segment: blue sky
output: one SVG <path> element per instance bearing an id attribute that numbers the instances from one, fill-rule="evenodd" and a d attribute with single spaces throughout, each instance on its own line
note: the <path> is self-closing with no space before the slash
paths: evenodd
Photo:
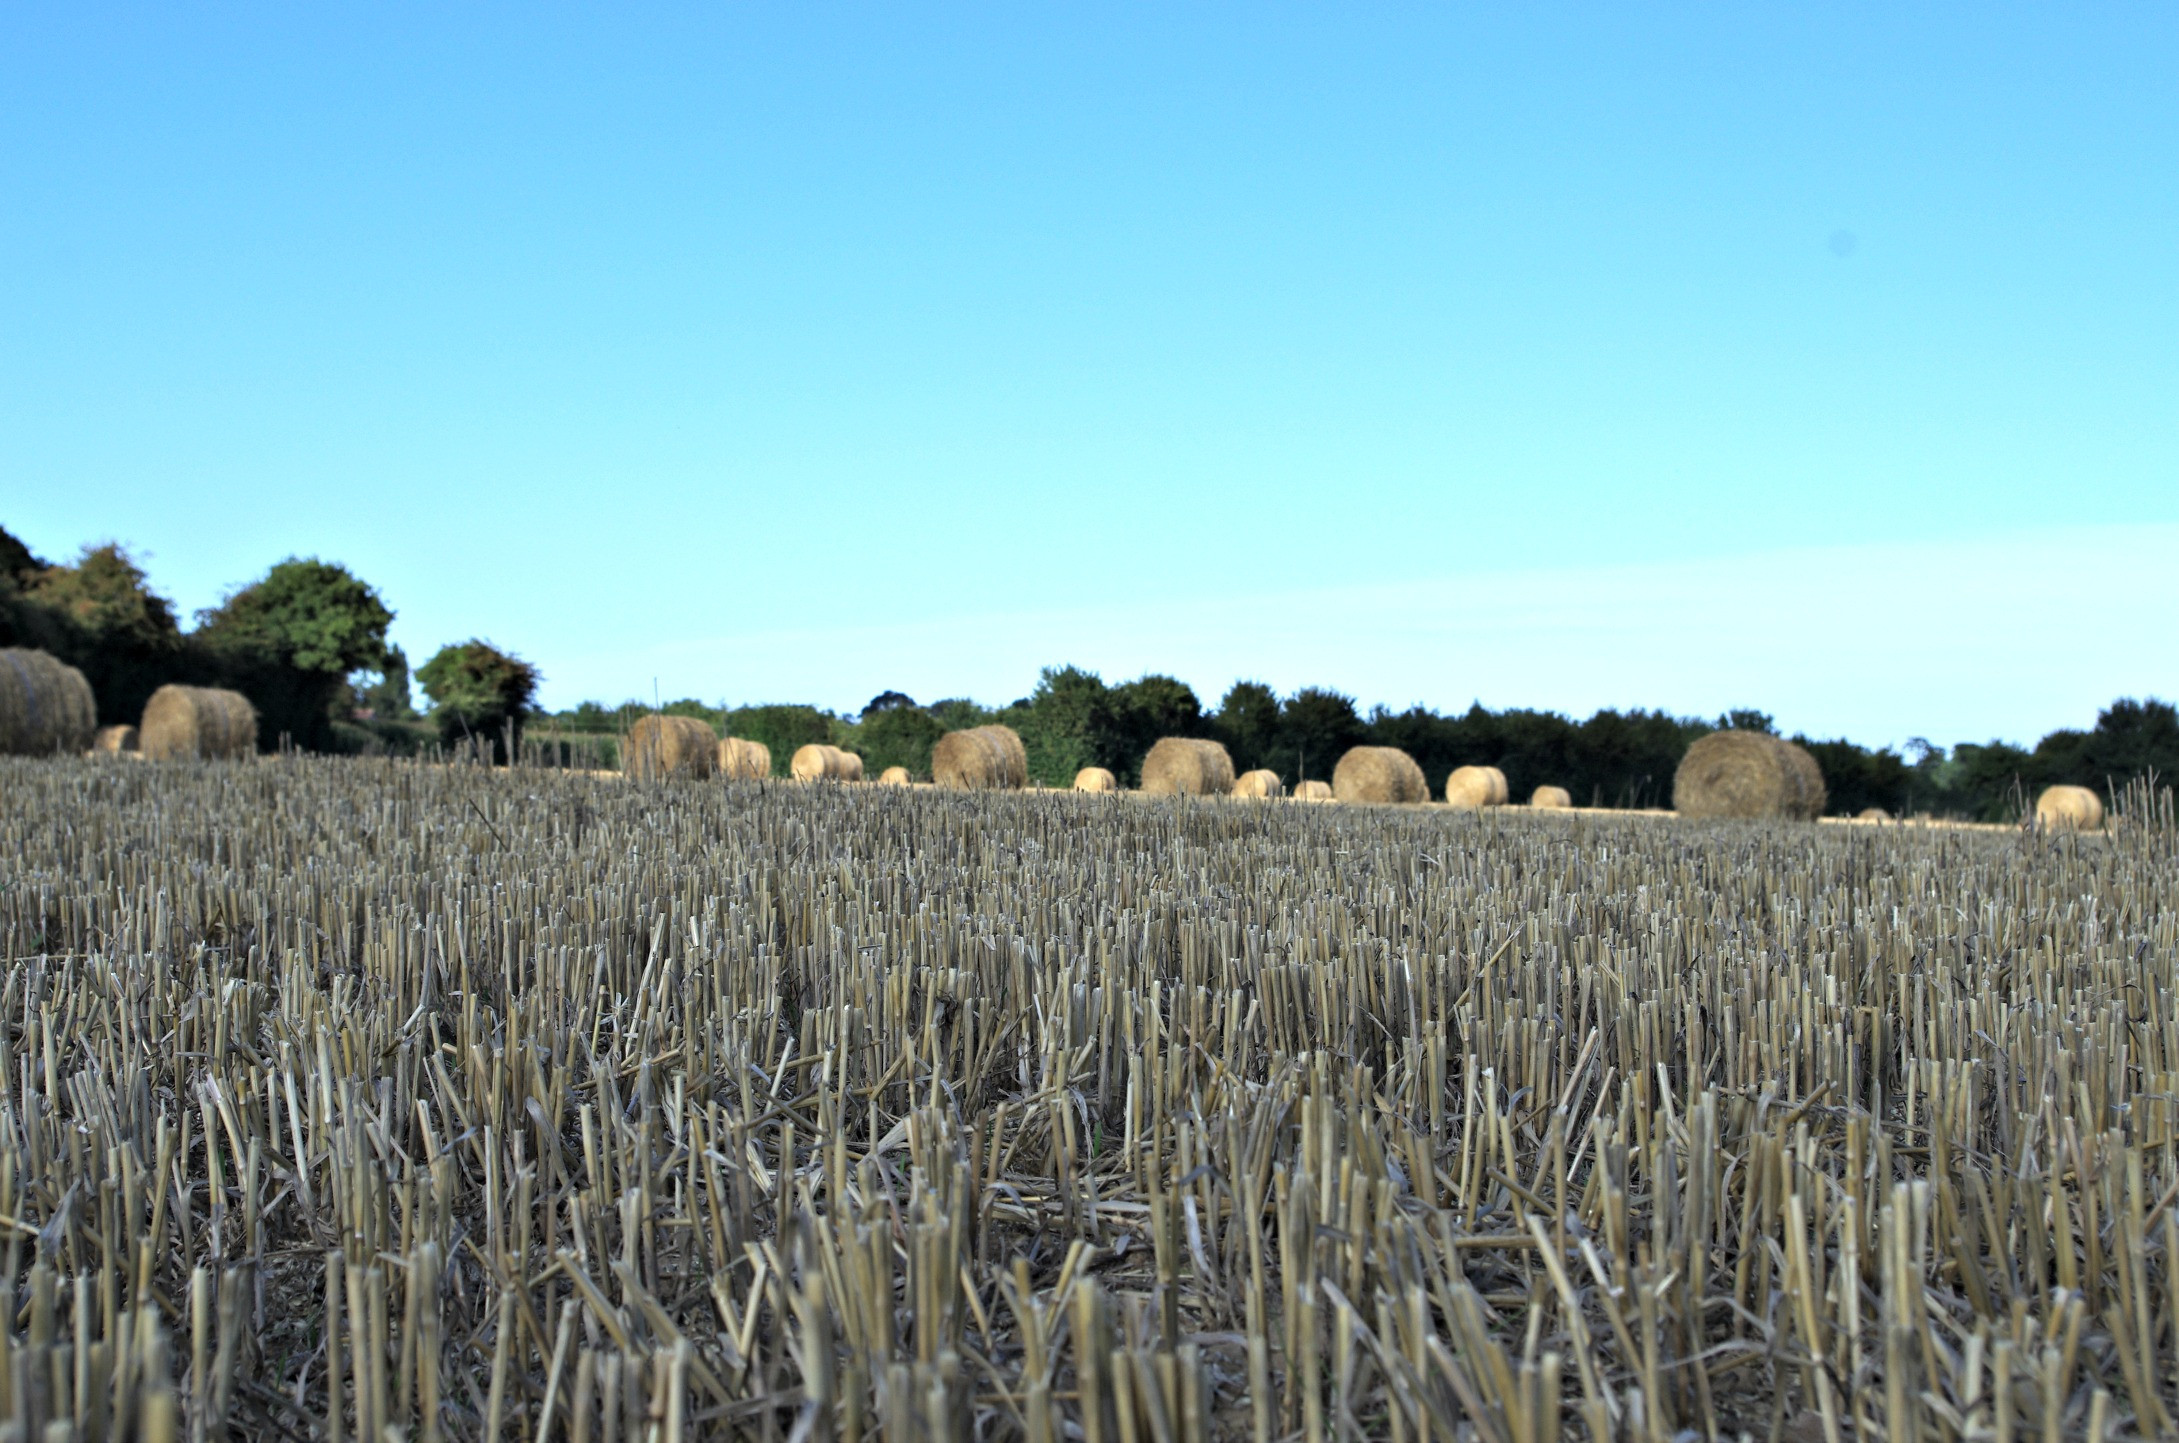
<path id="1" fill-rule="evenodd" d="M 2119 695 L 2179 691 L 2179 26 L 2168 6 L 939 7 L 36 6 L 0 13 L 0 521 L 50 555 L 119 537 L 187 609 L 294 553 L 340 559 L 385 591 L 410 656 L 480 633 L 540 663 L 550 702 L 662 694 L 855 706 L 881 689 L 1010 700 L 1050 661 L 1179 673 L 1212 699 L 1236 676 L 1340 687 L 1371 703 L 1769 708 L 1788 726 L 1876 741 L 2031 738 Z"/>

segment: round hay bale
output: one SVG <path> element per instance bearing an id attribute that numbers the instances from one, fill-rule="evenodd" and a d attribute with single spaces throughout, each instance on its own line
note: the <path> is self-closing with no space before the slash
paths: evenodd
<path id="1" fill-rule="evenodd" d="M 1691 746 L 1674 775 L 1673 810 L 1691 819 L 1813 819 L 1824 810 L 1825 789 L 1819 766 L 1803 748 L 1759 731 L 1726 729 L 1704 735 Z"/>
<path id="2" fill-rule="evenodd" d="M 700 779 L 711 777 L 718 765 L 718 738 L 709 725 L 693 717 L 650 714 L 635 721 L 621 747 L 621 770 L 629 779 L 647 781 L 677 777 Z"/>
<path id="3" fill-rule="evenodd" d="M 1302 802 L 1327 803 L 1337 800 L 1331 785 L 1323 780 L 1312 779 L 1298 782 L 1293 793 L 1294 800 Z"/>
<path id="4" fill-rule="evenodd" d="M 1284 784 L 1276 772 L 1266 769 L 1257 769 L 1244 773 L 1234 781 L 1231 796 L 1255 799 L 1275 799 L 1285 796 Z"/>
<path id="5" fill-rule="evenodd" d="M 136 753 L 139 749 L 139 730 L 136 726 L 122 725 L 100 727 L 95 735 L 90 750 L 95 754 L 110 754 L 114 755 Z"/>
<path id="6" fill-rule="evenodd" d="M 1158 740 L 1146 755 L 1142 766 L 1141 791 L 1156 795 L 1226 795 L 1234 787 L 1234 769 L 1229 755 L 1221 743 L 1205 739 L 1169 737 Z"/>
<path id="7" fill-rule="evenodd" d="M 1026 756 L 1022 741 L 1012 729 L 998 724 L 947 732 L 935 744 L 932 756 L 932 776 L 937 785 L 960 789 L 1016 789 L 1026 786 L 1028 778 Z"/>
<path id="8" fill-rule="evenodd" d="M 0 649 L 0 753 L 24 755 L 78 754 L 89 748 L 96 726 L 96 703 L 89 685 L 81 672 L 39 649 Z"/>
<path id="9" fill-rule="evenodd" d="M 1078 771 L 1072 785 L 1073 791 L 1089 793 L 1115 793 L 1119 791 L 1119 785 L 1116 777 L 1111 771 L 1103 767 L 1089 766 Z"/>
<path id="10" fill-rule="evenodd" d="M 1455 808 L 1472 809 L 1505 805 L 1510 797 L 1508 784 L 1501 770 L 1493 766 L 1466 765 L 1455 769 L 1448 775 L 1445 791 L 1445 800 Z"/>
<path id="11" fill-rule="evenodd" d="M 1347 751 L 1336 764 L 1331 785 L 1336 799 L 1344 803 L 1418 804 L 1428 801 L 1428 786 L 1419 765 L 1402 749 L 1377 746 L 1357 746 Z"/>
<path id="12" fill-rule="evenodd" d="M 904 766 L 895 765 L 885 768 L 877 779 L 878 784 L 890 786 L 908 786 L 912 784 L 911 775 Z"/>
<path id="13" fill-rule="evenodd" d="M 1824 815 L 1828 802 L 1827 788 L 1819 765 L 1811 753 L 1797 743 L 1781 740 L 1778 744 L 1795 779 L 1799 795 L 1795 816 L 1802 820 L 1814 820 Z"/>
<path id="14" fill-rule="evenodd" d="M 1572 799 L 1569 791 L 1565 788 L 1553 785 L 1541 785 L 1534 790 L 1528 805 L 1532 809 L 1565 809 L 1572 807 Z"/>
<path id="15" fill-rule="evenodd" d="M 725 780 L 761 780 L 771 777 L 771 752 L 765 744 L 744 738 L 728 737 L 718 741 L 716 770 Z"/>
<path id="16" fill-rule="evenodd" d="M 2038 828 L 2051 831 L 2088 831 L 2101 829 L 2104 822 L 2104 807 L 2101 799 L 2093 790 L 2075 785 L 2061 784 L 2048 787 L 2038 796 L 2035 807 L 2035 821 Z"/>
<path id="17" fill-rule="evenodd" d="M 257 743 L 257 716 L 249 699 L 231 690 L 170 684 L 160 687 L 146 703 L 139 730 L 139 746 L 144 757 L 153 760 L 201 760 L 245 758 L 255 754 Z"/>
<path id="18" fill-rule="evenodd" d="M 826 744 L 810 743 L 798 748 L 790 762 L 791 775 L 798 781 L 814 781 L 859 782 L 863 780 L 862 760 L 860 756 Z"/>
<path id="19" fill-rule="evenodd" d="M 1890 813 L 1883 808 L 1873 806 L 1864 809 L 1857 814 L 1857 820 L 1865 822 L 1888 822 L 1892 820 Z"/>

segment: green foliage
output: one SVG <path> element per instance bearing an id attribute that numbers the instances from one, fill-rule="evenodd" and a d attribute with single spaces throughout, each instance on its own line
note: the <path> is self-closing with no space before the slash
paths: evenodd
<path id="1" fill-rule="evenodd" d="M 358 714 L 368 713 L 368 721 L 404 722 L 416 719 L 411 679 L 406 654 L 398 645 L 388 645 L 383 663 L 376 672 L 367 672 L 360 678 L 354 694 L 354 708 Z"/>
<path id="2" fill-rule="evenodd" d="M 517 746 L 540 676 L 534 667 L 480 639 L 443 647 L 416 674 L 433 706 L 432 716 L 443 740 L 451 744 L 471 738 L 488 738 L 496 747 L 511 722 Z"/>
<path id="3" fill-rule="evenodd" d="M 74 565 L 28 569 L 12 574 L 0 599 L 0 645 L 25 645 L 43 649 L 82 671 L 92 688 L 102 722 L 134 722 L 152 691 L 169 680 L 203 680 L 204 664 L 185 646 L 171 603 L 150 588 L 146 574 L 121 546 L 108 544 L 85 548 Z"/>
<path id="4" fill-rule="evenodd" d="M 1851 816 L 1875 806 L 1896 817 L 1902 815 L 1908 804 L 1911 780 L 1908 766 L 1899 753 L 1887 748 L 1873 751 L 1843 739 L 1817 741 L 1799 735 L 1791 739 L 1811 752 L 1823 773 L 1828 796 L 1827 811 L 1833 815 Z"/>
<path id="5" fill-rule="evenodd" d="M 218 649 L 261 653 L 299 671 L 343 677 L 359 669 L 383 667 L 386 657 L 386 634 L 394 616 L 375 590 L 341 566 L 310 558 L 291 558 L 272 567 L 264 578 L 231 594 L 221 606 L 199 614 L 197 635 Z"/>
<path id="6" fill-rule="evenodd" d="M 27 545 L 4 527 L 0 527 L 0 584 L 13 583 L 19 586 L 27 582 L 31 574 L 46 569 L 48 564 L 32 552 Z"/>
<path id="7" fill-rule="evenodd" d="M 1261 682 L 1236 682 L 1225 695 L 1211 725 L 1214 736 L 1226 746 L 1238 773 L 1263 768 L 1279 771 L 1283 755 L 1281 706 L 1275 692 Z"/>

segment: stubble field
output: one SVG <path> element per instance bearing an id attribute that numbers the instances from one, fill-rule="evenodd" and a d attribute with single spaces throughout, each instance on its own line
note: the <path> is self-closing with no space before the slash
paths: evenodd
<path id="1" fill-rule="evenodd" d="M 2089 837 L 738 783 L 638 785 L 563 773 L 284 758 L 237 766 L 0 761 L 0 1350 L 0 1431 L 20 1441 L 94 1438 L 1004 1440 L 1044 1443 L 1718 1437 L 2031 1439 L 2170 1434 L 2179 1424 L 2179 998 L 2179 837 L 2150 825 Z"/>

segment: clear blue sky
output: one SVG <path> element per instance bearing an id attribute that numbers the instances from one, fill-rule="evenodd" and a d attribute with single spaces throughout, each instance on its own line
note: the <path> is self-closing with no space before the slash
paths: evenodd
<path id="1" fill-rule="evenodd" d="M 2179 16 L 2170 6 L 687 6 L 23 4 L 0 10 L 0 521 L 50 555 L 118 537 L 188 609 L 294 552 L 343 561 L 384 590 L 411 656 L 481 633 L 540 663 L 554 704 L 652 693 L 854 706 L 882 688 L 1008 701 L 1049 661 L 1177 671 L 1212 699 L 1238 674 L 1350 689 L 1366 704 L 1769 707 L 1788 725 L 1882 741 L 2039 735 L 2122 693 L 2179 694 Z"/>

